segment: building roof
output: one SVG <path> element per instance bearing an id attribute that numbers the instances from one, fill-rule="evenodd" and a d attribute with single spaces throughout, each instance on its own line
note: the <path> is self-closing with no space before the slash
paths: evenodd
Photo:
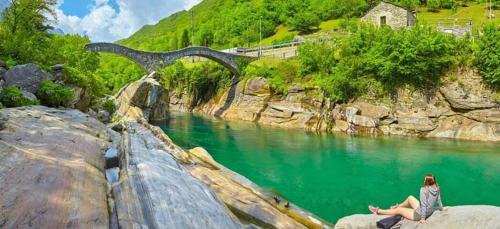
<path id="1" fill-rule="evenodd" d="M 361 17 L 362 18 L 366 16 L 371 10 L 383 3 L 389 4 L 409 11 L 412 12 L 414 12 L 415 11 L 398 3 L 391 2 L 386 0 L 382 0 L 382 1 L 372 7 L 364 13 Z"/>

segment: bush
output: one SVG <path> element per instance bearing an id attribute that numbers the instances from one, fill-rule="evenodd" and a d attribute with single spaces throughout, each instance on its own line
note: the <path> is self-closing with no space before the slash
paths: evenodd
<path id="1" fill-rule="evenodd" d="M 195 101 L 205 101 L 230 86 L 233 74 L 222 65 L 212 62 L 207 62 L 197 63 L 188 68 L 180 61 L 176 61 L 175 63 L 161 70 L 161 83 L 166 89 L 173 90 L 179 95 L 183 93 L 187 93 L 193 96 Z"/>
<path id="2" fill-rule="evenodd" d="M 108 99 L 104 101 L 102 106 L 104 110 L 105 110 L 111 115 L 116 111 L 115 100 L 113 99 Z"/>
<path id="3" fill-rule="evenodd" d="M 72 99 L 74 94 L 72 89 L 65 87 L 61 85 L 48 80 L 43 80 L 40 85 L 40 88 L 37 94 L 38 98 L 40 98 L 42 104 L 47 106 L 54 107 L 63 106 L 67 106 Z"/>
<path id="4" fill-rule="evenodd" d="M 277 63 L 273 63 L 273 66 L 268 66 L 267 64 L 261 65 L 249 65 L 244 72 L 244 76 L 247 78 L 258 77 L 262 77 L 268 79 L 271 90 L 275 93 L 280 94 L 286 94 L 288 90 L 288 86 L 294 82 L 299 81 L 298 77 L 298 64 L 294 61 L 289 60 L 285 61 L 278 61 Z"/>
<path id="5" fill-rule="evenodd" d="M 428 11 L 433 12 L 439 12 L 440 7 L 441 9 L 441 4 L 440 0 L 427 0 L 427 3 Z"/>
<path id="6" fill-rule="evenodd" d="M 303 76 L 312 73 L 318 72 L 328 74 L 330 74 L 332 69 L 335 64 L 335 58 L 334 56 L 335 52 L 334 48 L 330 45 L 324 44 L 322 43 L 318 44 L 314 44 L 308 43 L 299 47 L 299 54 L 298 58 L 299 62 L 299 74 Z"/>
<path id="7" fill-rule="evenodd" d="M 31 100 L 23 96 L 22 90 L 14 86 L 10 86 L 3 89 L 2 94 L 1 101 L 4 106 L 9 107 L 18 107 L 32 105 L 36 105 L 39 103 L 38 100 Z"/>
<path id="8" fill-rule="evenodd" d="M 483 29 L 483 35 L 479 39 L 477 43 L 477 47 L 475 51 L 476 60 L 476 64 L 479 69 L 484 81 L 488 84 L 496 88 L 500 88 L 500 29 L 496 25 L 492 24 L 487 24 Z"/>
<path id="9" fill-rule="evenodd" d="M 418 26 L 408 30 L 393 30 L 388 27 L 377 28 L 367 25 L 353 31 L 350 36 L 338 41 L 332 41 L 334 45 L 318 44 L 306 44 L 300 48 L 298 59 L 300 63 L 299 72 L 303 75 L 312 75 L 313 84 L 320 86 L 334 101 L 344 102 L 363 94 L 379 95 L 392 92 L 399 87 L 408 85 L 418 89 L 429 89 L 437 86 L 441 76 L 454 62 L 458 42 L 451 36 L 438 32 L 427 26 Z"/>

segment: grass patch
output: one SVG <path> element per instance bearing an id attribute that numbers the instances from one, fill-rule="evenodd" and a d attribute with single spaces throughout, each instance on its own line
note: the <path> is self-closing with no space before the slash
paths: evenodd
<path id="1" fill-rule="evenodd" d="M 290 30 L 287 26 L 283 25 L 278 25 L 280 26 L 276 27 L 275 34 L 262 40 L 262 45 L 269 45 L 273 44 L 273 42 L 285 40 L 285 39 L 296 36 L 299 33 L 296 31 L 290 31 Z M 258 46 L 259 45 L 258 42 L 254 45 Z"/>
<path id="2" fill-rule="evenodd" d="M 436 26 L 440 19 L 448 18 L 451 19 L 466 19 L 471 18 L 473 25 L 473 31 L 475 32 L 489 21 L 488 14 L 489 14 L 488 7 L 488 3 L 480 3 L 470 2 L 468 7 L 458 7 L 456 11 L 448 9 L 442 9 L 438 12 L 430 12 L 424 7 L 419 7 L 418 10 L 417 17 L 418 21 L 428 23 L 434 26 Z M 498 16 L 492 20 L 496 23 L 500 23 L 500 18 L 497 17 L 500 15 L 500 10 L 493 10 L 493 14 Z"/>

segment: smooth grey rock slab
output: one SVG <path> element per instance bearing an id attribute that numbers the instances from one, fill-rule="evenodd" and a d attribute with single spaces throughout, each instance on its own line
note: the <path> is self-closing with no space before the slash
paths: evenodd
<path id="1" fill-rule="evenodd" d="M 125 228 L 243 228 L 240 223 L 216 197 L 213 192 L 198 180 L 191 176 L 171 155 L 165 145 L 148 129 L 136 123 L 127 123 L 127 130 L 123 134 L 120 150 L 120 183 L 113 187 L 119 226 Z"/>
<path id="2" fill-rule="evenodd" d="M 411 229 L 460 229 L 464 228 L 491 229 L 496 229 L 500 228 L 500 207 L 481 205 L 469 205 L 467 206 L 460 206 L 450 207 L 446 210 L 442 211 L 437 211 L 427 219 L 425 224 L 421 224 L 417 222 L 404 219 L 397 224 L 392 228 Z M 388 217 L 388 216 L 375 215 L 371 214 L 358 214 L 342 218 L 335 224 L 335 229 L 376 229 L 376 221 Z"/>

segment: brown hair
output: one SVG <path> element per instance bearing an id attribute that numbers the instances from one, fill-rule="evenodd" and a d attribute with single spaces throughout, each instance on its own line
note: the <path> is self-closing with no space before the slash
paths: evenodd
<path id="1" fill-rule="evenodd" d="M 435 185 L 437 186 L 438 185 L 435 177 L 433 174 L 430 173 L 425 176 L 423 186 L 425 187 Z"/>

